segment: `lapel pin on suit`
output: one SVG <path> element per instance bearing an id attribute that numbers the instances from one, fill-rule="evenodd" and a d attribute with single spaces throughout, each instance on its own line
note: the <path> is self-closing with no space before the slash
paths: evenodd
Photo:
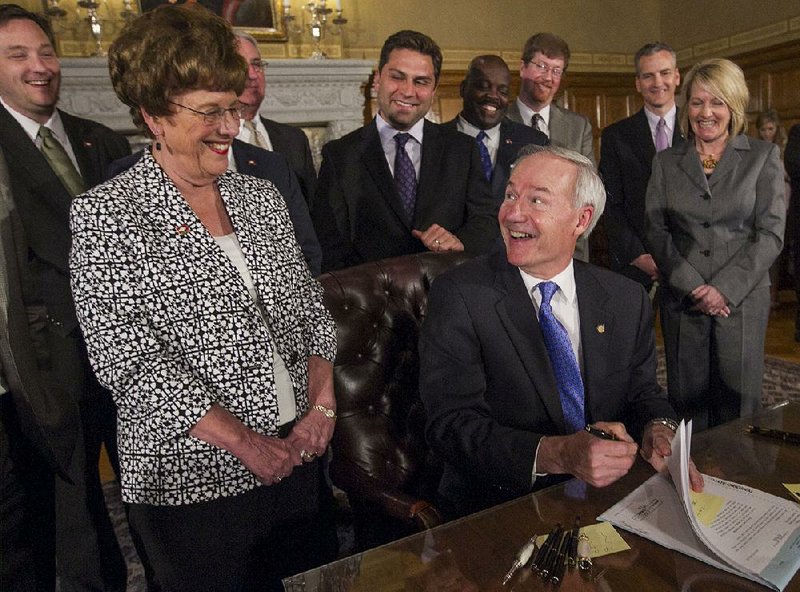
<path id="1" fill-rule="evenodd" d="M 250 166 L 255 166 L 256 164 L 255 160 L 251 159 L 247 161 L 247 164 Z"/>
<path id="2" fill-rule="evenodd" d="M 185 223 L 177 226 L 176 225 L 175 231 L 177 236 L 182 237 L 187 236 L 190 231 L 189 225 Z"/>
<path id="3" fill-rule="evenodd" d="M 599 334 L 603 334 L 605 331 L 605 326 L 604 324 L 600 324 L 596 326 L 596 330 Z"/>
<path id="4" fill-rule="evenodd" d="M 84 147 L 88 148 L 92 148 L 93 146 L 92 142 L 87 140 L 86 139 L 83 143 Z"/>
<path id="5" fill-rule="evenodd" d="M 505 141 L 506 144 L 513 144 L 513 140 L 509 138 L 506 138 Z"/>

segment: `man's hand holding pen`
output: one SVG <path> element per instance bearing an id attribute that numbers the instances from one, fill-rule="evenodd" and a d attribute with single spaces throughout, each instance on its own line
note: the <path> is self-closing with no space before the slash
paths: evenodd
<path id="1" fill-rule="evenodd" d="M 614 440 L 599 436 L 584 430 L 568 436 L 548 436 L 540 440 L 537 457 L 537 472 L 542 473 L 559 474 L 568 473 L 596 487 L 607 486 L 626 474 L 634 463 L 638 447 L 621 422 L 595 422 L 590 428 L 601 431 L 608 436 L 613 434 Z"/>
<path id="2" fill-rule="evenodd" d="M 668 426 L 660 423 L 649 423 L 643 434 L 641 452 L 621 422 L 595 422 L 581 431 L 568 436 L 547 436 L 540 440 L 537 457 L 537 473 L 561 474 L 568 473 L 596 487 L 603 487 L 611 484 L 626 474 L 633 465 L 638 450 L 644 459 L 662 474 L 668 474 L 665 458 L 671 454 L 671 443 L 674 433 Z M 703 490 L 703 478 L 692 461 L 688 470 L 692 489 L 699 492 Z"/>

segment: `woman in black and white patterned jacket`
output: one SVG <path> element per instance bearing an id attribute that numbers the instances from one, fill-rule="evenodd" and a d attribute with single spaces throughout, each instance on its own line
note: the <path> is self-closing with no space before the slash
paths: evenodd
<path id="1" fill-rule="evenodd" d="M 229 150 L 240 125 L 237 96 L 244 88 L 247 64 L 237 53 L 231 27 L 206 10 L 167 5 L 142 15 L 125 29 L 110 50 L 110 69 L 115 91 L 154 143 L 134 167 L 74 200 L 71 213 L 73 236 L 71 267 L 75 303 L 97 376 L 113 393 L 118 409 L 122 496 L 129 505 L 130 524 L 161 589 L 174 590 L 280 589 L 280 577 L 307 567 L 315 540 L 288 540 L 317 530 L 309 522 L 317 510 L 323 485 L 318 457 L 325 452 L 336 420 L 331 363 L 335 355 L 335 326 L 322 303 L 320 287 L 310 276 L 296 241 L 284 202 L 272 183 L 227 171 Z M 299 549 L 297 564 L 288 555 L 289 548 Z"/>

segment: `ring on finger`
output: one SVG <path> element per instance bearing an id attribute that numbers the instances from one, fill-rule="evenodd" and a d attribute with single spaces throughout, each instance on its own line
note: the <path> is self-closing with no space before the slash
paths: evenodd
<path id="1" fill-rule="evenodd" d="M 274 481 L 277 483 L 281 482 L 283 478 L 284 477 L 280 476 L 276 475 L 275 477 L 274 475 Z"/>

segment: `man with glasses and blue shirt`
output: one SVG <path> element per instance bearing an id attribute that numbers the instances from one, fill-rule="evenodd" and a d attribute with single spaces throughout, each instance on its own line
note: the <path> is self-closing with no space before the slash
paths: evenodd
<path id="1" fill-rule="evenodd" d="M 569 64 L 570 52 L 568 44 L 560 37 L 551 33 L 537 33 L 529 38 L 524 45 L 520 66 L 521 85 L 517 100 L 508 107 L 508 119 L 533 127 L 546 134 L 553 145 L 560 146 L 580 153 L 596 164 L 593 151 L 592 127 L 590 121 L 584 116 L 561 107 L 553 102 Z M 589 260 L 588 240 L 581 238 L 576 245 L 576 257 L 585 261 Z"/>

